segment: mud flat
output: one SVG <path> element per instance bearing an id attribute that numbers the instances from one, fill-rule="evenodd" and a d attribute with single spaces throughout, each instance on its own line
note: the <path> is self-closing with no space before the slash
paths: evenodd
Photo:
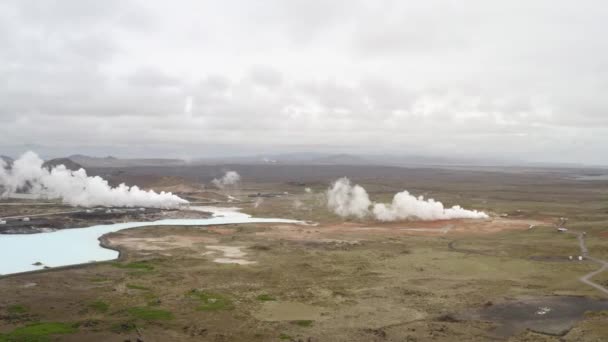
<path id="1" fill-rule="evenodd" d="M 519 334 L 527 330 L 549 335 L 563 336 L 578 322 L 583 319 L 586 312 L 608 310 L 608 300 L 574 296 L 548 296 L 535 298 L 523 298 L 485 306 L 477 311 L 462 313 L 459 318 L 494 322 L 497 326 L 493 332 L 499 337 L 506 337 Z"/>

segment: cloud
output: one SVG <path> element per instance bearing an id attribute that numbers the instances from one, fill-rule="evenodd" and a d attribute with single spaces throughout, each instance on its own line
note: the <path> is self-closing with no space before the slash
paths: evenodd
<path id="1" fill-rule="evenodd" d="M 179 79 L 170 76 L 166 74 L 157 68 L 153 67 L 143 67 L 140 68 L 130 75 L 127 78 L 128 83 L 133 86 L 148 87 L 172 87 L 181 85 Z"/>
<path id="2" fill-rule="evenodd" d="M 478 0 L 462 5 L 436 0 L 423 2 L 383 1 L 269 1 L 259 5 L 243 1 L 235 5 L 184 0 L 173 6 L 161 1 L 108 1 L 98 5 L 71 0 L 52 5 L 25 1 L 3 1 L 0 5 L 0 117 L 0 147 L 31 143 L 57 149 L 68 145 L 113 153 L 134 145 L 149 145 L 151 155 L 175 151 L 199 152 L 202 145 L 226 145 L 225 151 L 243 149 L 289 151 L 294 144 L 303 149 L 374 151 L 445 155 L 449 145 L 468 157 L 502 157 L 528 160 L 608 163 L 602 148 L 608 143 L 608 103 L 603 95 L 607 82 L 603 71 L 608 49 L 603 39 L 608 5 L 598 1 L 581 4 L 551 1 L 494 3 Z M 191 95 L 196 106 L 184 113 L 184 99 Z M 373 149 L 365 142 L 375 141 Z"/>

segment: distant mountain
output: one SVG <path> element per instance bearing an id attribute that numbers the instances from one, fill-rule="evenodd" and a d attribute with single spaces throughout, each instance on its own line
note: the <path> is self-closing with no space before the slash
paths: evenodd
<path id="1" fill-rule="evenodd" d="M 84 167 L 81 164 L 77 163 L 72 160 L 68 158 L 55 158 L 57 159 L 52 159 L 44 162 L 42 166 L 43 166 L 43 168 L 51 169 L 59 165 L 63 165 L 68 169 L 74 171 L 76 171 Z"/>
<path id="2" fill-rule="evenodd" d="M 67 157 L 70 159 L 86 167 L 119 167 L 142 166 L 162 166 L 181 165 L 185 164 L 185 161 L 178 159 L 149 158 L 133 159 L 122 159 L 111 156 L 103 157 L 94 157 L 77 154 Z"/>
<path id="3" fill-rule="evenodd" d="M 467 158 L 448 158 L 435 156 L 413 155 L 385 154 L 366 154 L 330 153 L 300 152 L 298 153 L 290 153 L 248 156 L 239 156 L 216 158 L 209 158 L 199 159 L 193 162 L 193 164 L 206 164 L 210 165 L 233 164 L 255 165 L 262 164 L 285 165 L 364 165 L 387 166 L 412 167 L 428 166 L 447 167 L 467 166 L 474 167 L 489 165 L 509 165 L 503 161 L 482 160 Z"/>

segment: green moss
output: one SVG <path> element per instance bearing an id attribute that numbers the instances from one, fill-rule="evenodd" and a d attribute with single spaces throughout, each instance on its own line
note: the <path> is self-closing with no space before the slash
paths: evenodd
<path id="1" fill-rule="evenodd" d="M 299 321 L 295 321 L 292 323 L 302 327 L 308 327 L 312 326 L 313 322 L 312 320 L 297 320 Z"/>
<path id="2" fill-rule="evenodd" d="M 149 308 L 150 307 L 135 307 L 127 310 L 129 314 L 135 318 L 145 320 L 168 320 L 173 319 L 173 314 L 170 312 L 165 310 Z"/>
<path id="3" fill-rule="evenodd" d="M 150 288 L 134 284 L 128 284 L 125 286 L 129 289 L 141 290 L 145 291 L 149 291 L 150 289 Z"/>
<path id="4" fill-rule="evenodd" d="M 77 330 L 72 324 L 57 322 L 46 322 L 42 323 L 36 323 L 17 328 L 8 334 L 0 335 L 0 342 L 43 342 L 50 341 L 52 335 L 69 334 L 76 332 Z"/>
<path id="5" fill-rule="evenodd" d="M 256 297 L 256 299 L 260 301 L 273 301 L 277 300 L 273 297 L 267 294 L 262 294 Z"/>
<path id="6" fill-rule="evenodd" d="M 22 305 L 18 305 L 12 305 L 7 308 L 7 312 L 12 315 L 16 314 L 20 314 L 24 313 L 28 311 L 28 308 Z"/>
<path id="7" fill-rule="evenodd" d="M 100 301 L 96 301 L 90 304 L 89 305 L 90 308 L 98 312 L 104 313 L 108 311 L 109 307 L 109 304 L 99 300 Z"/>
<path id="8" fill-rule="evenodd" d="M 192 290 L 188 295 L 192 298 L 196 299 L 201 302 L 197 309 L 203 311 L 214 311 L 228 309 L 233 309 L 232 301 L 228 298 L 222 295 L 205 291 Z"/>

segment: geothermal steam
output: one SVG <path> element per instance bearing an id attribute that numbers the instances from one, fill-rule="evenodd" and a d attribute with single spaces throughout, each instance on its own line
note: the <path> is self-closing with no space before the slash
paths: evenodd
<path id="1" fill-rule="evenodd" d="M 327 203 L 329 208 L 338 215 L 343 217 L 354 216 L 359 218 L 363 218 L 369 214 L 369 208 L 372 204 L 366 191 L 363 187 L 356 185 L 352 186 L 348 178 L 341 178 L 333 184 L 333 186 L 328 190 Z"/>
<path id="2" fill-rule="evenodd" d="M 222 178 L 218 179 L 213 179 L 212 182 L 217 188 L 222 189 L 227 186 L 237 185 L 241 178 L 239 174 L 235 171 L 227 171 Z"/>
<path id="3" fill-rule="evenodd" d="M 31 151 L 23 155 L 13 163 L 12 168 L 6 168 L 4 163 L 0 163 L 0 186 L 4 189 L 1 198 L 21 190 L 51 198 L 61 198 L 64 203 L 74 206 L 91 207 L 96 206 L 119 207 L 133 207 L 174 208 L 189 202 L 171 193 L 148 191 L 141 190 L 136 186 L 131 187 L 121 184 L 113 189 L 107 181 L 97 176 L 89 177 L 84 169 L 72 171 L 61 165 L 48 169 L 42 166 L 44 161 Z"/>
<path id="4" fill-rule="evenodd" d="M 392 203 L 387 204 L 381 203 L 372 203 L 365 189 L 357 184 L 353 186 L 348 178 L 341 178 L 335 182 L 328 191 L 327 197 L 328 208 L 340 216 L 345 217 L 353 216 L 358 218 L 362 218 L 371 215 L 376 219 L 382 221 L 391 221 L 412 219 L 425 220 L 437 220 L 463 218 L 480 219 L 489 217 L 486 213 L 475 210 L 466 210 L 457 205 L 450 208 L 445 208 L 441 202 L 431 199 L 425 200 L 422 196 L 416 197 L 405 191 L 395 194 Z"/>

